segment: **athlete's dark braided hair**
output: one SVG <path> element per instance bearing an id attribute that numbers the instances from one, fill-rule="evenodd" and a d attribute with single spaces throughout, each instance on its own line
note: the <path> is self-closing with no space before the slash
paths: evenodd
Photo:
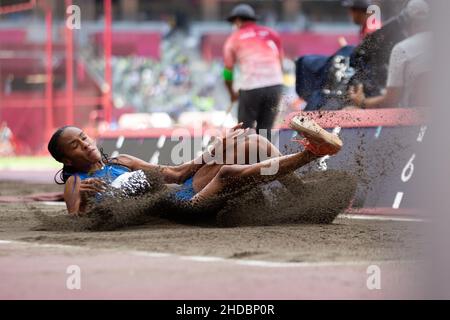
<path id="1" fill-rule="evenodd" d="M 63 152 L 59 144 L 59 139 L 65 129 L 73 126 L 64 126 L 56 130 L 56 131 L 52 136 L 48 144 L 48 150 L 49 152 L 55 160 L 62 163 L 62 160 L 64 156 Z M 60 185 L 65 184 L 69 177 L 77 171 L 71 166 L 64 164 L 62 169 L 59 170 L 55 175 L 54 179 L 55 183 Z M 99 150 L 102 156 L 102 160 L 106 163 L 110 162 L 108 155 L 103 152 L 103 148 L 100 148 Z"/>

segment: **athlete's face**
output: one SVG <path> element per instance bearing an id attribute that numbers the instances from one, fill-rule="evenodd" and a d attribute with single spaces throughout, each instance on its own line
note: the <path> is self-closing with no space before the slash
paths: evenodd
<path id="1" fill-rule="evenodd" d="M 76 168 L 82 169 L 98 162 L 101 160 L 101 154 L 96 145 L 95 141 L 92 139 L 80 129 L 75 127 L 69 127 L 64 130 L 59 139 L 59 145 L 64 154 L 63 161 L 66 165 L 70 165 Z"/>

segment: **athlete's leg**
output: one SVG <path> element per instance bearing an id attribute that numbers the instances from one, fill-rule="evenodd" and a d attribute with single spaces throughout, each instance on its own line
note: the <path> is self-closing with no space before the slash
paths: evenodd
<path id="1" fill-rule="evenodd" d="M 198 192 L 211 182 L 223 165 L 242 164 L 254 164 L 268 159 L 282 156 L 282 155 L 278 148 L 264 137 L 257 134 L 250 134 L 241 139 L 234 141 L 228 145 L 224 145 L 223 155 L 222 159 L 223 163 L 219 164 L 210 163 L 206 164 L 195 174 L 194 181 L 194 189 Z M 284 176 L 279 178 L 280 182 L 287 187 L 299 186 L 303 182 L 293 173 L 289 173 Z"/>
<path id="2" fill-rule="evenodd" d="M 275 180 L 291 172 L 318 158 L 311 151 L 304 151 L 299 153 L 279 157 L 270 159 L 257 163 L 249 165 L 225 165 L 220 168 L 215 176 L 200 192 L 196 194 L 192 200 L 194 203 L 209 198 L 222 192 L 234 189 L 237 189 L 245 185 L 261 183 Z M 278 169 L 274 174 L 262 175 L 261 171 L 273 165 L 276 160 Z"/>
<path id="3" fill-rule="evenodd" d="M 337 153 L 342 148 L 342 142 L 338 137 L 331 134 L 324 130 L 313 121 L 305 118 L 294 118 L 291 122 L 291 126 L 301 133 L 306 135 L 311 138 L 308 146 L 309 150 L 289 155 L 272 158 L 257 163 L 246 165 L 225 165 L 220 168 L 215 176 L 200 192 L 196 194 L 192 200 L 194 202 L 201 201 L 228 190 L 237 189 L 242 186 L 246 185 L 272 181 L 288 174 L 323 155 L 316 153 L 326 151 L 331 154 Z M 265 169 L 268 174 L 262 174 Z M 267 169 L 275 169 L 268 172 Z"/>
<path id="4" fill-rule="evenodd" d="M 247 147 L 249 152 L 257 152 L 259 161 L 282 156 L 282 154 L 279 149 L 266 138 L 260 135 L 250 135 L 248 145 Z M 288 189 L 294 190 L 294 189 L 299 187 L 299 185 L 303 184 L 301 178 L 296 175 L 294 171 L 283 176 L 278 177 L 278 181 L 281 183 Z"/>

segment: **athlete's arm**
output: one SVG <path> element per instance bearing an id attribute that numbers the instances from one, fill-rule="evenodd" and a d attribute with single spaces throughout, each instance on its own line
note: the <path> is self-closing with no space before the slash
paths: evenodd
<path id="1" fill-rule="evenodd" d="M 116 158 L 118 163 L 125 166 L 129 168 L 133 171 L 140 170 L 148 170 L 157 171 L 161 174 L 163 179 L 165 183 L 177 183 L 179 184 L 183 182 L 188 178 L 193 175 L 206 163 L 202 160 L 204 155 L 199 156 L 200 159 L 195 159 L 186 163 L 174 166 L 155 165 L 133 156 L 125 154 L 121 154 Z"/>
<path id="2" fill-rule="evenodd" d="M 84 213 L 86 210 L 89 199 L 95 196 L 96 193 L 103 191 L 103 184 L 102 180 L 94 178 L 82 180 L 77 176 L 73 174 L 67 181 L 65 185 L 64 198 L 69 215 L 70 214 L 76 215 Z"/>
<path id="3" fill-rule="evenodd" d="M 126 154 L 122 154 L 116 157 L 115 159 L 117 163 L 128 167 L 132 171 L 140 170 L 144 170 L 159 171 L 162 176 L 163 180 L 167 183 L 179 183 L 181 176 L 176 166 L 170 166 L 156 165 L 145 161 L 136 157 Z"/>

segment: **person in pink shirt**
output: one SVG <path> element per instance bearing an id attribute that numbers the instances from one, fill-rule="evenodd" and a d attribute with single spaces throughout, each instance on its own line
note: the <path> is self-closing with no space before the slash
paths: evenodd
<path id="1" fill-rule="evenodd" d="M 282 67 L 283 51 L 278 34 L 272 29 L 256 24 L 257 17 L 252 7 L 246 4 L 242 4 L 235 7 L 227 19 L 237 29 L 227 39 L 224 46 L 224 79 L 232 102 L 238 101 L 238 122 L 243 122 L 244 127 L 256 128 L 258 133 L 265 135 L 260 129 L 267 129 L 267 136 L 270 137 L 270 132 L 278 112 L 278 107 L 282 93 L 283 75 Z M 233 70 L 238 65 L 241 75 L 239 92 L 235 92 L 233 85 Z"/>

